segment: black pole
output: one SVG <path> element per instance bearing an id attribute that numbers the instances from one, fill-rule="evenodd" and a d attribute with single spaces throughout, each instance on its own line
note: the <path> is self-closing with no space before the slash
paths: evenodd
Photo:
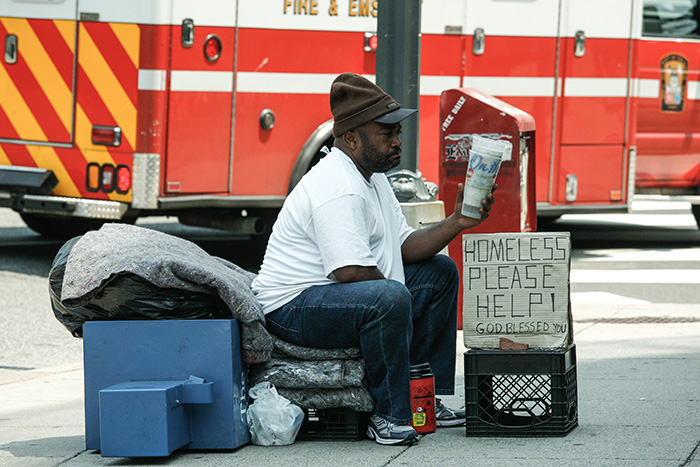
<path id="1" fill-rule="evenodd" d="M 419 87 L 420 59 L 421 0 L 380 0 L 378 7 L 378 45 L 376 59 L 376 83 L 404 107 L 418 109 L 420 93 Z M 402 152 L 401 165 L 396 169 L 403 169 L 418 173 L 419 116 L 414 115 L 402 122 Z"/>

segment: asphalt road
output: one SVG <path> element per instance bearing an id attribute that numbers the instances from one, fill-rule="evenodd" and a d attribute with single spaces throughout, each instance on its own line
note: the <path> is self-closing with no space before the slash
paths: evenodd
<path id="1" fill-rule="evenodd" d="M 552 224 L 540 225 L 540 230 L 572 232 L 572 267 L 571 282 L 572 302 L 590 303 L 597 301 L 627 303 L 700 303 L 700 233 L 687 205 L 680 203 L 636 203 L 632 214 L 564 216 Z M 0 377 L 17 379 L 25 371 L 80 361 L 82 357 L 81 340 L 73 337 L 53 316 L 48 291 L 48 277 L 53 259 L 63 241 L 42 237 L 26 227 L 17 214 L 8 209 L 0 208 Z M 256 270 L 257 262 L 247 238 L 220 231 L 183 226 L 171 218 L 151 218 L 138 221 L 139 225 L 181 236 L 196 243 L 213 255 L 224 257 L 249 270 Z"/>

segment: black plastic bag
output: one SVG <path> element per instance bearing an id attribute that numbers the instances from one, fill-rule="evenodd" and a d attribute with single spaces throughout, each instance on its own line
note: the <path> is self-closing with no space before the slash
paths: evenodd
<path id="1" fill-rule="evenodd" d="M 66 306 L 60 300 L 65 270 L 70 252 L 81 237 L 75 237 L 64 244 L 55 256 L 49 275 L 49 294 L 55 317 L 76 337 L 82 337 L 82 326 L 86 321 L 123 320 L 188 319 L 230 319 L 232 315 L 230 310 L 219 296 L 204 293 L 172 288 L 161 288 L 134 274 L 125 273 L 114 276 L 85 304 L 78 306 Z"/>

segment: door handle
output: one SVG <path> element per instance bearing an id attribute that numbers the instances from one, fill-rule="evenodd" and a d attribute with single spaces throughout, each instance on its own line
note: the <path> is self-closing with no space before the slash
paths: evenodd
<path id="1" fill-rule="evenodd" d="M 194 42 L 194 20 L 187 18 L 182 21 L 181 38 L 181 43 L 183 47 L 191 47 Z"/>
<path id="2" fill-rule="evenodd" d="M 473 55 L 482 55 L 485 50 L 485 34 L 483 28 L 477 28 L 474 30 L 473 47 Z"/>
<path id="3" fill-rule="evenodd" d="M 584 31 L 580 30 L 576 31 L 574 41 L 574 57 L 583 57 L 585 54 L 585 42 L 586 40 Z"/>
<path id="4" fill-rule="evenodd" d="M 4 59 L 7 64 L 13 64 L 17 62 L 18 54 L 18 41 L 17 36 L 13 34 L 6 35 L 5 46 L 5 55 Z"/>

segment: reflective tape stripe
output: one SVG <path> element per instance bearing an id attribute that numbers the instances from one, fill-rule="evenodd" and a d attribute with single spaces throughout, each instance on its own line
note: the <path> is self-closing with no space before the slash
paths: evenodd
<path id="1" fill-rule="evenodd" d="M 640 98 L 649 98 L 656 99 L 660 97 L 660 80 L 652 79 L 636 79 L 636 85 L 632 88 L 636 90 L 636 96 Z M 687 87 L 687 91 L 686 98 L 690 100 L 700 100 L 700 82 L 689 80 L 686 85 Z"/>
<path id="2" fill-rule="evenodd" d="M 279 93 L 302 94 L 327 94 L 333 81 L 337 76 L 337 74 L 282 73 L 238 72 L 237 78 L 236 88 L 238 92 L 249 93 Z"/>
<path id="3" fill-rule="evenodd" d="M 571 97 L 627 97 L 628 82 L 626 78 L 564 78 L 564 96 Z"/>
<path id="4" fill-rule="evenodd" d="M 14 30 L 21 38 L 23 43 L 22 47 L 25 52 L 23 57 L 32 73 L 64 127 L 66 133 L 70 134 L 71 130 L 72 106 L 72 91 L 65 83 L 47 51 L 41 43 L 27 20 L 17 20 L 14 24 Z"/>
<path id="5" fill-rule="evenodd" d="M 241 72 L 237 73 L 237 91 L 245 93 L 281 93 L 304 94 L 325 94 L 329 92 L 330 86 L 337 74 L 278 73 Z M 554 78 L 520 77 L 467 77 L 461 85 L 465 87 L 473 87 L 494 95 L 505 96 L 552 96 L 554 92 Z M 460 87 L 460 76 L 421 76 L 420 83 L 421 95 L 440 95 L 444 90 Z M 371 75 L 364 76 L 373 81 L 375 77 Z"/>
<path id="6" fill-rule="evenodd" d="M 178 70 L 171 71 L 171 90 L 175 91 L 226 92 L 232 92 L 233 88 L 233 72 L 223 71 L 200 71 Z"/>
<path id="7" fill-rule="evenodd" d="M 142 69 L 138 71 L 138 90 L 149 91 L 166 91 L 166 82 L 167 72 L 164 70 L 152 70 Z"/>
<path id="8" fill-rule="evenodd" d="M 457 76 L 421 76 L 420 81 L 420 93 L 424 96 L 440 96 L 442 92 L 446 90 L 460 87 L 460 78 Z"/>
<path id="9" fill-rule="evenodd" d="M 79 50 L 79 65 L 86 75 L 92 86 L 117 124 L 122 130 L 124 138 L 131 148 L 135 147 L 137 112 L 135 104 L 132 100 L 115 73 L 123 70 L 113 70 L 109 62 L 110 54 L 108 50 L 101 50 L 100 45 L 105 48 L 105 44 L 99 44 L 99 36 L 100 28 L 108 28 L 108 24 L 88 24 L 80 23 Z M 95 115 L 90 113 L 97 109 L 85 108 L 86 115 L 96 124 Z M 81 149 L 85 147 L 86 141 L 78 139 L 77 142 Z M 135 34 L 139 34 L 138 28 L 131 29 Z M 136 69 L 132 69 L 134 74 L 132 79 L 136 78 Z M 89 135 L 92 130 L 85 129 Z M 122 43 L 118 43 L 118 47 L 123 47 Z"/>
<path id="10" fill-rule="evenodd" d="M 139 62 L 140 33 L 136 31 L 139 27 L 137 25 L 123 24 L 108 24 L 118 39 L 124 50 L 129 57 L 134 67 L 138 68 Z"/>
<path id="11" fill-rule="evenodd" d="M 7 155 L 1 145 L 0 146 L 0 165 L 12 165 L 12 163 Z"/>
<path id="12" fill-rule="evenodd" d="M 659 80 L 647 79 L 637 79 L 637 85 L 632 88 L 635 89 L 636 87 L 636 96 L 642 98 L 659 98 Z"/>
<path id="13" fill-rule="evenodd" d="M 274 73 L 238 72 L 237 77 L 237 91 L 252 93 L 283 93 L 306 94 L 325 94 L 329 92 L 331 84 L 338 74 Z M 420 76 L 420 91 L 422 95 L 438 96 L 447 89 L 460 87 L 460 78 L 456 76 Z M 373 83 L 376 79 L 375 75 L 363 75 Z"/>
<path id="14" fill-rule="evenodd" d="M 0 67 L 0 87 L 3 91 L 3 99 L 0 105 L 5 109 L 12 109 L 11 118 L 11 122 L 20 139 L 46 141 L 46 136 L 40 124 L 22 96 L 20 91 L 12 80 L 4 67 Z"/>
<path id="15" fill-rule="evenodd" d="M 34 146 L 28 145 L 27 149 L 37 164 L 37 167 L 44 167 L 53 171 L 60 183 L 53 192 L 61 191 L 65 196 L 74 197 L 81 197 L 80 191 L 76 185 L 75 181 L 70 175 L 64 163 L 58 154 L 56 148 L 43 146 Z"/>
<path id="16" fill-rule="evenodd" d="M 549 97 L 555 94 L 555 79 L 551 77 L 526 77 L 474 76 L 464 77 L 461 83 L 459 76 L 421 76 L 420 81 L 421 96 L 438 96 L 445 90 L 460 87 L 474 88 L 495 96 L 512 96 Z M 305 73 L 238 72 L 237 76 L 236 91 L 243 93 L 317 94 L 326 94 L 337 74 Z M 229 72 L 185 71 L 172 71 L 171 91 L 193 91 L 230 92 L 233 74 Z M 564 97 L 626 97 L 628 82 L 626 78 L 565 78 L 564 83 Z M 139 70 L 139 90 L 165 90 L 165 70 Z M 640 83 L 632 89 L 642 86 L 640 92 L 649 94 L 654 86 L 658 97 L 658 82 L 654 80 L 636 80 Z M 700 91 L 693 81 L 688 86 L 694 86 L 688 97 L 693 99 Z M 375 75 L 364 75 L 370 80 L 375 81 Z"/>
<path id="17" fill-rule="evenodd" d="M 496 96 L 513 96 L 550 97 L 554 95 L 555 89 L 555 79 L 552 77 L 477 77 L 469 76 L 464 78 L 462 87 L 475 88 L 483 92 Z"/>

